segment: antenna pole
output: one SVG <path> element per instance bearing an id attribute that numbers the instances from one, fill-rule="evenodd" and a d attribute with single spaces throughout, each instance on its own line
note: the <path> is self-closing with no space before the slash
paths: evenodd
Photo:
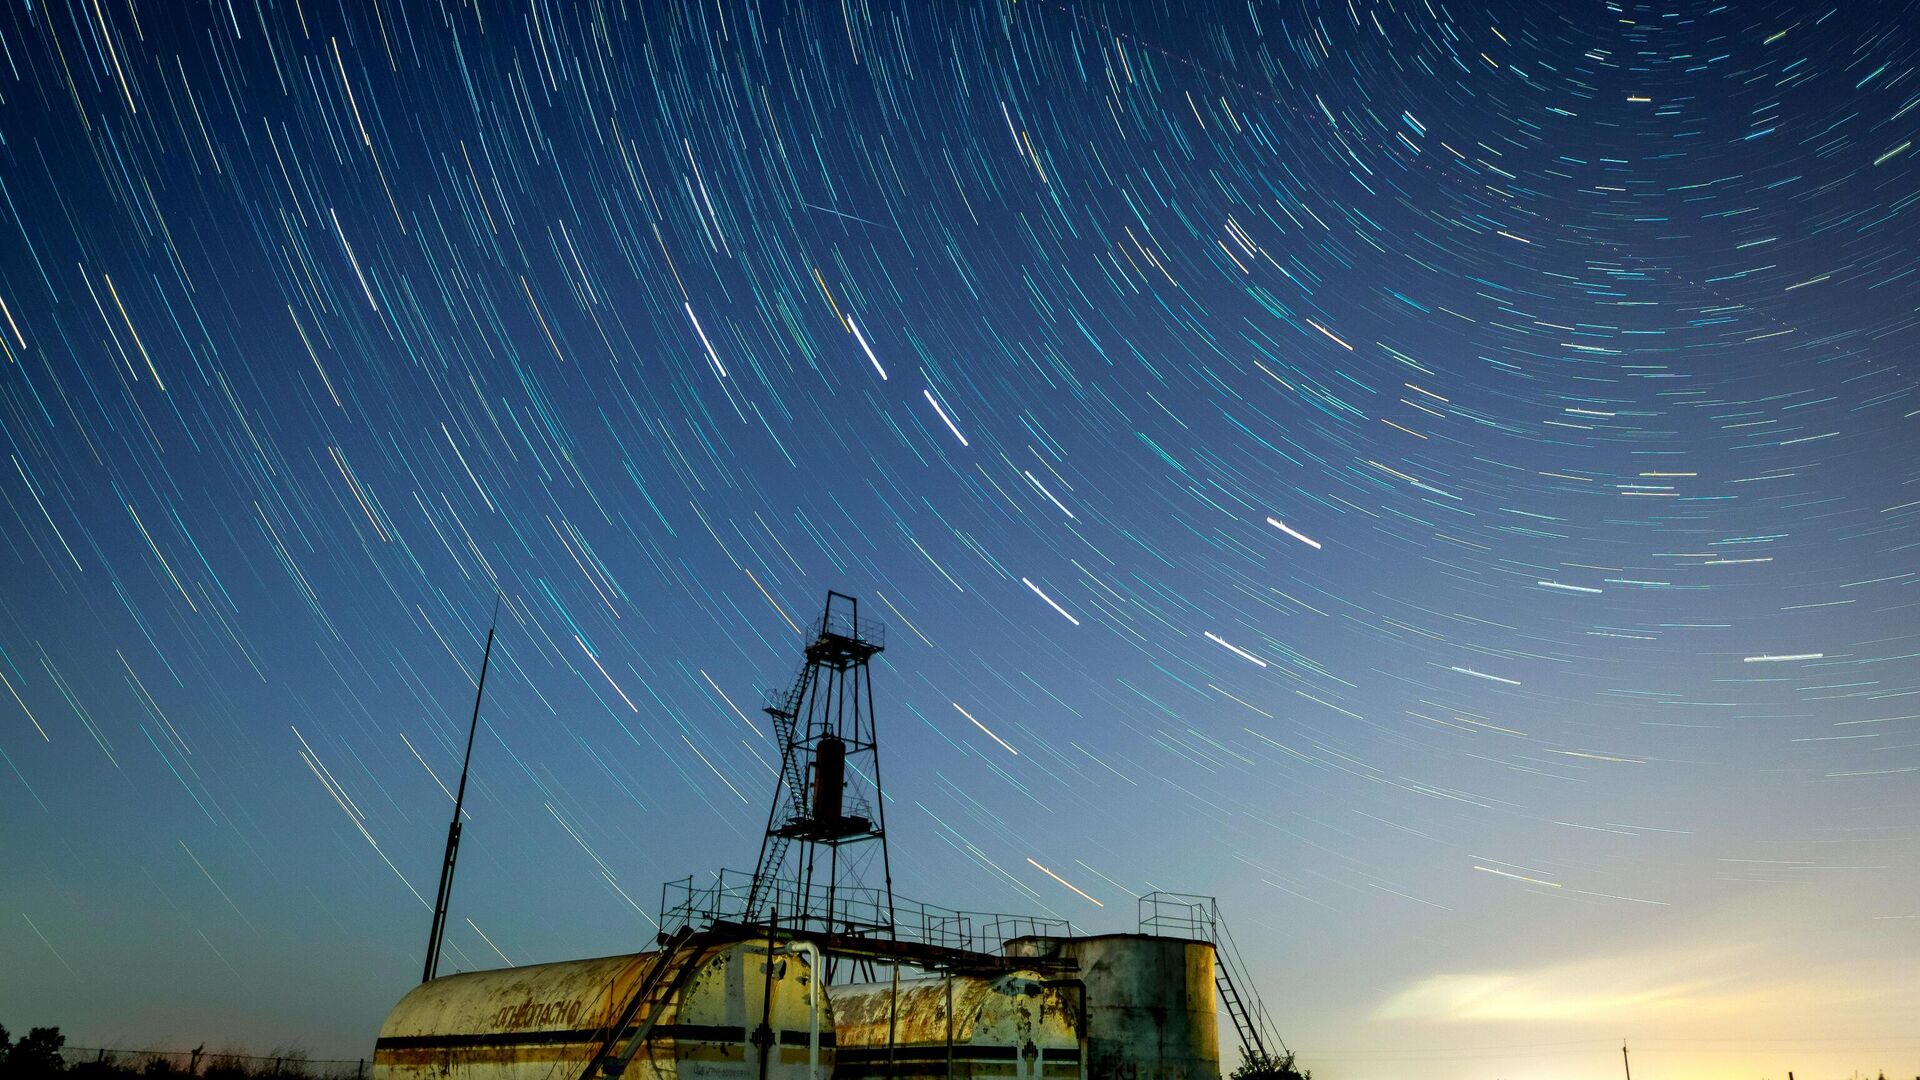
<path id="1" fill-rule="evenodd" d="M 1628 1059 L 1627 1041 L 1623 1039 L 1622 1049 L 1623 1065 L 1623 1069 L 1625 1072 L 1625 1080 L 1631 1080 L 1630 1065 Z"/>
<path id="2" fill-rule="evenodd" d="M 497 625 L 500 595 L 496 592 L 496 603 L 483 654 L 468 738 L 441 870 L 435 908 L 423 971 L 422 982 L 436 978 L 461 832 L 464 797 L 486 676 L 490 663 L 490 655 Z"/>

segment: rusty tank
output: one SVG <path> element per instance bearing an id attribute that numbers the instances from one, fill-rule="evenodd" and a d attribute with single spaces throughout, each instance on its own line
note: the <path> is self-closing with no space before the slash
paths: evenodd
<path id="1" fill-rule="evenodd" d="M 1141 934 L 1114 934 L 1084 937 L 1027 936 L 1005 942 L 1006 956 L 1074 960 L 1086 995 L 1086 1080 L 1221 1080 L 1216 1001 L 1216 951 L 1212 942 Z"/>
<path id="2" fill-rule="evenodd" d="M 579 1080 L 663 954 L 641 953 L 449 975 L 421 984 L 404 996 L 388 1015 L 375 1046 L 373 1080 Z M 634 1080 L 830 1080 L 834 1070 L 835 1030 L 832 1009 L 818 980 L 819 956 L 806 942 L 769 943 L 762 939 L 695 945 L 664 963 L 688 967 L 666 1000 L 649 1039 L 637 1046 L 627 1073 Z M 651 1010 L 644 1009 L 625 1027 L 630 1039 Z M 768 1033 L 755 1038 L 764 1019 Z"/>
<path id="3" fill-rule="evenodd" d="M 831 987 L 837 1033 L 836 1080 L 1074 1080 L 1082 1080 L 1081 1019 L 1085 996 L 1078 981 L 1050 980 L 1037 973 L 1024 971 L 992 976 L 963 974 Z"/>

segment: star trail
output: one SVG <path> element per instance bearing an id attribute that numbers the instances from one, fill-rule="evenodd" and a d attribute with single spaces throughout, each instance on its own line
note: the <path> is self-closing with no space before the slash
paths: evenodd
<path id="1" fill-rule="evenodd" d="M 661 881 L 751 863 L 779 759 L 759 694 L 784 688 L 827 588 L 855 594 L 889 631 L 875 674 L 897 888 L 925 901 L 1130 930 L 1135 896 L 1159 887 L 1220 895 L 1284 1034 L 1321 1076 L 1611 1074 L 1621 1032 L 1663 1073 L 1858 1069 L 1919 1070 L 1920 856 L 1920 59 L 1914 4 L 1639 2 L 833 3 L 631 0 L 62 0 L 13 3 L 0 18 L 0 857 L 0 1024 L 59 1024 L 82 1045 L 247 1039 L 357 1058 L 418 966 L 488 613 L 501 603 L 443 971 L 605 954 L 652 941 Z"/>

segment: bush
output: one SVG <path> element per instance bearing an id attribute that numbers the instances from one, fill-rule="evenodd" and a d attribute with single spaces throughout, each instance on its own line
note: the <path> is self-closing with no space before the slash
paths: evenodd
<path id="1" fill-rule="evenodd" d="M 1283 1057 L 1246 1060 L 1231 1073 L 1231 1080 L 1311 1080 L 1311 1070 L 1302 1070 L 1297 1067 L 1294 1053 L 1290 1049 Z"/>
<path id="2" fill-rule="evenodd" d="M 366 1080 L 366 1061 L 314 1061 L 306 1050 L 298 1047 L 276 1047 L 266 1056 L 251 1056 L 237 1044 L 208 1054 L 204 1043 L 189 1051 L 151 1050 L 69 1049 L 72 1065 L 62 1053 L 66 1040 L 57 1027 L 37 1028 L 15 1041 L 5 1027 L 0 1025 L 0 1080 Z"/>

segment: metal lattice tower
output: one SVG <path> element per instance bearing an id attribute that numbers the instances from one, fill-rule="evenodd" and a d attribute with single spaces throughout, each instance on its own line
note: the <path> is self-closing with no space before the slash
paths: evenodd
<path id="1" fill-rule="evenodd" d="M 778 922 L 779 929 L 840 935 L 893 937 L 895 916 L 874 719 L 870 659 L 884 649 L 884 626 L 860 620 L 857 598 L 829 591 L 824 610 L 804 648 L 805 661 L 789 688 L 767 694 L 764 710 L 772 719 L 782 748 L 782 763 L 747 903 L 746 917 L 753 922 Z"/>

